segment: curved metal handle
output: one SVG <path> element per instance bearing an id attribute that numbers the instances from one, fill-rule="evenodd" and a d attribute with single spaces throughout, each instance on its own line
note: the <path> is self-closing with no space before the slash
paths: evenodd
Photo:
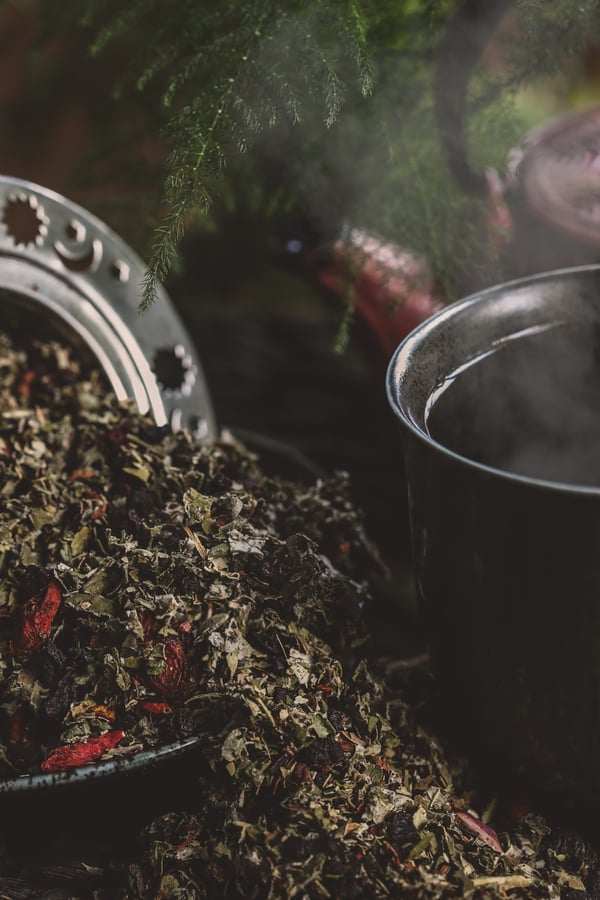
<path id="1" fill-rule="evenodd" d="M 138 305 L 145 264 L 109 227 L 90 213 L 55 192 L 25 181 L 0 175 L 0 316 L 16 314 L 21 320 L 35 310 L 84 342 L 99 363 L 118 399 L 133 398 L 142 413 L 151 412 L 158 425 L 169 424 L 175 431 L 186 425 L 198 439 L 216 437 L 216 426 L 211 400 L 200 363 L 191 340 L 164 289 L 148 312 L 139 314 Z"/>

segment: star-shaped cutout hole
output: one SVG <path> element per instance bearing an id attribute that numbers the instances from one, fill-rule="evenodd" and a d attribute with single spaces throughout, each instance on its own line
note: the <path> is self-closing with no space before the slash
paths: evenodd
<path id="1" fill-rule="evenodd" d="M 16 247 L 26 247 L 32 245 L 41 246 L 48 232 L 48 218 L 35 196 L 20 193 L 10 195 L 5 205 L 2 217 L 2 222 L 6 229 L 7 234 L 12 237 Z"/>

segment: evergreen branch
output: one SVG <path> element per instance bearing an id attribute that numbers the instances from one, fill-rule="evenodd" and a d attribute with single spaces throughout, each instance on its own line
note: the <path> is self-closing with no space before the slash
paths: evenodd
<path id="1" fill-rule="evenodd" d="M 154 303 L 160 286 L 168 274 L 184 233 L 186 217 L 194 208 L 207 209 L 209 202 L 208 194 L 200 188 L 195 181 L 187 192 L 181 185 L 176 189 L 165 187 L 165 193 L 169 192 L 172 202 L 171 209 L 161 224 L 156 227 L 152 255 L 147 265 L 142 284 L 142 291 L 139 312 L 143 313 Z M 178 202 L 173 202 L 176 195 Z"/>
<path id="2" fill-rule="evenodd" d="M 323 90 L 326 112 L 325 123 L 327 127 L 331 127 L 335 123 L 341 108 L 344 99 L 342 84 L 341 80 L 334 69 L 326 58 L 322 55 L 321 62 L 324 73 L 324 86 Z"/>
<path id="3" fill-rule="evenodd" d="M 122 35 L 135 25 L 136 19 L 148 15 L 160 0 L 129 0 L 129 5 L 116 16 L 111 15 L 107 24 L 99 30 L 96 38 L 89 48 L 92 55 L 97 55 L 117 36 Z M 97 4 L 92 4 L 81 16 L 81 21 L 84 26 L 93 26 L 100 16 L 98 10 L 104 7 L 110 16 L 111 3 L 102 1 Z"/>
<path id="4" fill-rule="evenodd" d="M 178 150 L 173 153 L 169 161 L 173 173 L 165 181 L 164 196 L 171 208 L 164 222 L 156 228 L 152 255 L 146 269 L 139 309 L 141 313 L 152 305 L 177 253 L 178 247 L 185 230 L 185 224 L 188 214 L 194 210 L 207 211 L 210 200 L 200 172 L 208 157 L 212 155 L 212 169 L 216 168 L 214 157 L 219 155 L 218 148 L 214 146 L 214 135 L 226 113 L 233 89 L 232 82 L 222 95 L 209 127 L 195 153 L 195 158 L 190 166 L 188 157 L 194 153 L 194 143 L 190 144 L 183 161 Z M 194 112 L 187 108 L 179 121 L 179 127 L 185 135 L 189 130 L 185 120 Z"/>
<path id="5" fill-rule="evenodd" d="M 185 224 L 188 214 L 195 209 L 206 211 L 210 201 L 204 182 L 202 169 L 207 161 L 212 162 L 212 166 L 206 165 L 207 171 L 216 170 L 215 160 L 222 161 L 221 151 L 215 139 L 222 122 L 227 120 L 230 105 L 235 94 L 236 79 L 230 75 L 225 86 L 218 95 L 213 116 L 206 130 L 199 135 L 195 128 L 201 109 L 198 102 L 186 108 L 174 121 L 171 126 L 173 133 L 178 137 L 173 141 L 174 149 L 168 162 L 172 171 L 165 183 L 164 196 L 171 208 L 164 222 L 156 229 L 152 255 L 148 263 L 143 282 L 139 311 L 143 312 L 154 303 L 161 283 L 167 275 L 185 230 Z M 253 37 L 259 37 L 264 16 L 259 16 L 255 24 Z M 243 62 L 247 62 L 251 49 L 249 45 L 241 57 Z M 189 156 L 193 155 L 196 143 L 195 158 L 190 166 Z"/>
<path id="6" fill-rule="evenodd" d="M 348 302 L 344 303 L 338 327 L 334 345 L 334 352 L 340 354 L 345 351 L 349 343 L 351 327 L 355 319 L 355 314 L 354 307 L 350 299 Z"/>
<path id="7" fill-rule="evenodd" d="M 156 50 L 156 56 L 148 64 L 144 65 L 136 79 L 135 85 L 138 92 L 143 92 L 154 79 L 162 72 L 170 66 L 180 53 L 179 49 L 175 44 L 170 44 Z"/>
<path id="8" fill-rule="evenodd" d="M 560 71 L 566 60 L 580 54 L 591 41 L 600 37 L 600 7 L 597 0 L 526 0 L 517 0 L 516 5 L 518 11 L 521 37 L 519 44 L 513 48 L 510 70 L 510 80 L 512 84 L 530 83 L 532 79 L 550 76 Z"/>
<path id="9" fill-rule="evenodd" d="M 252 136 L 283 123 L 296 128 L 308 107 L 311 114 L 320 105 L 323 124 L 330 129 L 339 118 L 348 90 L 356 85 L 364 96 L 372 90 L 373 70 L 368 35 L 377 5 L 371 0 L 256 0 L 251 4 L 238 0 L 221 0 L 217 5 L 204 0 L 178 0 L 175 8 L 169 0 L 132 0 L 124 6 L 121 0 L 90 0 L 82 10 L 79 0 L 62 0 L 61 17 L 64 23 L 71 15 L 86 31 L 92 53 L 97 55 L 116 41 L 131 60 L 130 70 L 117 83 L 122 99 L 128 87 L 143 91 L 154 85 L 168 119 L 164 130 L 170 146 L 163 197 L 168 207 L 167 216 L 155 233 L 154 248 L 145 282 L 140 308 L 146 308 L 156 296 L 158 280 L 165 275 L 195 202 L 201 210 L 209 203 L 207 184 L 231 153 L 228 144 L 240 152 L 251 147 Z"/>
<path id="10" fill-rule="evenodd" d="M 351 55 L 360 77 L 360 89 L 363 96 L 368 96 L 373 89 L 374 73 L 373 61 L 369 52 L 368 29 L 368 22 L 364 12 L 357 0 L 349 0 L 348 7 L 348 33 L 350 40 Z"/>
<path id="11" fill-rule="evenodd" d="M 249 175 L 265 193 L 265 209 L 276 194 L 303 211 L 334 223 L 346 217 L 381 231 L 387 221 L 388 235 L 433 258 L 437 275 L 449 285 L 457 268 L 480 248 L 480 236 L 473 235 L 474 205 L 452 185 L 439 138 L 448 119 L 448 134 L 456 134 L 456 107 L 444 105 L 448 115 L 435 122 L 432 112 L 432 69 L 449 21 L 460 7 L 474 12 L 498 7 L 498 0 L 324 0 L 176 0 L 87 0 L 44 0 L 44 12 L 57 29 L 77 21 L 95 54 L 115 43 L 121 57 L 130 60 L 129 70 L 116 78 L 125 98 L 127 90 L 146 90 L 149 130 L 163 130 L 169 146 L 163 197 L 168 212 L 155 233 L 140 309 L 148 308 L 177 251 L 178 244 L 193 213 L 207 210 L 214 181 L 225 163 L 253 148 Z M 471 86 L 475 61 L 452 92 L 456 98 L 469 97 L 459 110 L 465 133 L 473 121 L 484 123 L 473 130 L 488 159 L 490 146 L 498 156 L 507 135 L 486 111 L 522 83 L 552 72 L 600 32 L 599 0 L 515 0 L 521 26 L 522 44 L 512 52 L 510 70 L 493 84 Z M 464 41 L 449 49 L 454 63 L 464 56 Z M 277 188 L 272 173 L 272 158 L 277 158 Z M 442 71 L 440 81 L 452 87 Z"/>
<path id="12" fill-rule="evenodd" d="M 300 103 L 299 96 L 287 78 L 277 70 L 275 78 L 252 57 L 270 10 L 266 7 L 259 11 L 249 30 L 251 39 L 241 56 L 242 66 L 227 79 L 227 87 L 216 99 L 216 110 L 212 120 L 203 131 L 195 160 L 190 169 L 190 179 L 200 179 L 214 169 L 205 164 L 214 154 L 227 125 L 234 134 L 236 128 L 231 120 L 233 111 L 241 113 L 246 126 L 257 132 L 266 126 L 272 128 L 278 123 L 283 111 L 291 122 L 298 123 L 300 119 Z M 179 240 L 183 234 L 186 217 L 194 207 L 193 192 L 188 185 L 183 196 L 180 181 L 173 179 L 165 190 L 165 198 L 172 206 L 162 228 L 157 231 L 152 255 L 144 283 L 140 309 L 146 309 L 155 299 L 159 285 L 176 253 Z M 323 96 L 325 109 L 325 123 L 329 127 L 335 122 L 343 102 L 343 81 L 324 53 L 320 53 L 319 62 L 324 82 Z M 201 49 L 185 60 L 173 74 L 163 97 L 163 102 L 167 107 L 186 83 L 192 81 L 205 55 Z M 243 96 L 243 81 L 262 85 L 260 109 L 253 109 Z M 192 146 L 198 143 L 194 138 L 194 128 L 172 124 L 169 130 L 175 147 L 182 147 L 182 130 Z M 175 151 L 168 164 L 181 166 L 180 154 Z M 248 143 L 242 139 L 237 142 L 238 150 L 245 150 Z M 201 196 L 204 207 L 208 204 L 208 194 L 203 190 Z M 369 82 L 369 78 L 362 77 L 363 92 Z M 315 53 L 309 41 L 307 51 Z"/>

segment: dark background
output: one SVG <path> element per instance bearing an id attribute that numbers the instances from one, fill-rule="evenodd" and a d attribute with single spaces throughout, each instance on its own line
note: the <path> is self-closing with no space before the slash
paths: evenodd
<path id="1" fill-rule="evenodd" d="M 367 530 L 379 547 L 390 570 L 390 579 L 379 579 L 377 597 L 371 612 L 375 624 L 401 620 L 400 634 L 381 629 L 391 655 L 418 650 L 421 639 L 414 608 L 401 439 L 385 395 L 386 356 L 360 319 L 352 324 L 349 344 L 342 354 L 334 349 L 344 309 L 343 301 L 321 288 L 303 267 L 291 267 L 277 250 L 289 235 L 303 234 L 304 223 L 274 220 L 253 207 L 244 184 L 233 184 L 233 198 L 217 199 L 213 214 L 219 225 L 217 233 L 192 228 L 184 242 L 180 261 L 166 285 L 200 353 L 220 426 L 229 427 L 262 455 L 266 467 L 293 477 L 312 477 L 312 466 L 325 472 L 340 468 L 350 473 L 354 500 L 364 509 Z M 84 48 L 67 36 L 39 44 L 34 3 L 5 3 L 0 9 L 0 171 L 56 190 L 100 216 L 147 259 L 163 172 L 165 148 L 159 136 L 146 133 L 143 109 L 115 104 L 111 94 L 113 69 L 120 62 L 109 54 L 91 61 Z"/>

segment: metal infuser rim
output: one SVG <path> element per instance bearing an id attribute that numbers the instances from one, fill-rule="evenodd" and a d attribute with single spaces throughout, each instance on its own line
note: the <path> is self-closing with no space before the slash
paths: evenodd
<path id="1" fill-rule="evenodd" d="M 100 219 L 59 194 L 30 182 L 0 175 L 0 292 L 7 312 L 28 324 L 27 315 L 33 311 L 70 333 L 85 344 L 102 369 L 118 399 L 134 399 L 141 413 L 150 412 L 159 426 L 167 424 L 174 430 L 186 427 L 200 440 L 217 437 L 215 417 L 203 370 L 192 341 L 163 287 L 150 310 L 140 315 L 138 307 L 145 265 L 129 246 Z M 0 304 L 0 326 L 3 315 Z"/>
<path id="2" fill-rule="evenodd" d="M 145 266 L 140 258 L 105 224 L 83 208 L 45 188 L 15 178 L 0 176 L 0 328 L 16 318 L 19 326 L 31 327 L 33 313 L 86 347 L 99 364 L 118 399 L 134 399 L 141 413 L 150 412 L 159 426 L 169 424 L 174 431 L 186 426 L 198 440 L 213 439 L 217 433 L 212 404 L 202 369 L 192 341 L 164 289 L 160 289 L 155 303 L 144 315 L 137 312 Z M 199 738 L 189 738 L 128 757 L 54 773 L 41 773 L 0 781 L 0 795 L 44 790 L 149 768 L 165 759 L 177 757 L 197 745 Z"/>

